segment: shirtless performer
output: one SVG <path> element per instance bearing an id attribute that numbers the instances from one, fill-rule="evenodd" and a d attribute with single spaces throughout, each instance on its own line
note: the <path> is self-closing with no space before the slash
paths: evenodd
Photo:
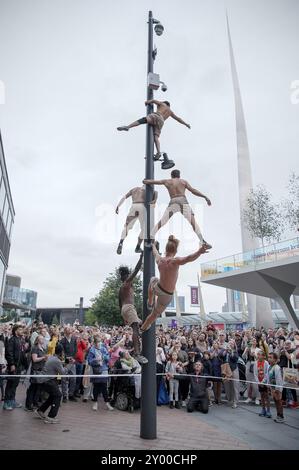
<path id="1" fill-rule="evenodd" d="M 145 101 L 145 105 L 154 104 L 157 106 L 157 111 L 152 113 L 147 116 L 137 120 L 127 126 L 116 127 L 118 131 L 127 131 L 131 128 L 147 123 L 153 126 L 154 140 L 157 152 L 153 160 L 158 160 L 161 156 L 160 143 L 159 139 L 163 125 L 164 125 L 164 121 L 171 117 L 180 123 L 184 125 L 190 129 L 192 127 L 182 119 L 174 114 L 174 113 L 170 108 L 170 104 L 167 100 L 162 102 L 154 99 Z"/>
<path id="2" fill-rule="evenodd" d="M 146 218 L 145 207 L 145 187 L 136 187 L 132 189 L 121 199 L 116 208 L 116 214 L 120 213 L 119 212 L 119 208 L 127 198 L 132 197 L 132 205 L 130 209 L 122 232 L 120 241 L 117 250 L 117 254 L 121 254 L 124 240 L 128 234 L 128 233 L 133 227 L 138 218 L 141 227 L 141 231 L 139 235 L 137 245 L 135 249 L 135 253 L 141 253 L 141 244 L 144 238 L 144 226 Z M 154 193 L 153 199 L 151 204 L 155 205 L 158 197 L 158 193 L 156 190 Z"/>
<path id="3" fill-rule="evenodd" d="M 135 359 L 141 364 L 145 364 L 149 361 L 145 357 L 140 354 L 140 349 L 139 326 L 142 321 L 138 316 L 136 309 L 134 305 L 134 294 L 133 281 L 140 269 L 142 264 L 143 258 L 143 252 L 142 252 L 139 260 L 134 270 L 131 274 L 127 266 L 121 266 L 119 269 L 119 273 L 122 283 L 122 284 L 119 290 L 119 305 L 121 310 L 121 314 L 126 324 L 127 324 L 132 328 L 133 332 L 132 338 L 133 342 L 134 354 Z"/>
<path id="4" fill-rule="evenodd" d="M 194 231 L 198 237 L 201 243 L 206 245 L 207 249 L 211 249 L 213 247 L 203 239 L 200 229 L 195 220 L 194 214 L 185 195 L 186 190 L 188 190 L 196 196 L 204 198 L 210 207 L 211 203 L 210 199 L 199 191 L 193 188 L 187 181 L 180 178 L 180 170 L 173 170 L 171 173 L 171 179 L 155 180 L 143 180 L 144 185 L 145 184 L 164 185 L 168 190 L 170 197 L 170 201 L 168 206 L 160 221 L 156 225 L 153 230 L 151 236 L 154 240 L 156 234 L 161 227 L 165 225 L 176 212 L 180 212 L 188 221 L 191 225 Z"/>
<path id="5" fill-rule="evenodd" d="M 149 284 L 148 293 L 148 310 L 152 310 L 150 314 L 139 328 L 142 333 L 148 330 L 159 315 L 163 313 L 171 301 L 175 289 L 179 271 L 179 267 L 196 260 L 202 254 L 206 253 L 208 249 L 206 244 L 201 245 L 197 251 L 192 254 L 185 257 L 176 257 L 179 241 L 171 234 L 166 245 L 166 252 L 164 257 L 161 257 L 154 243 L 152 245 L 153 252 L 160 274 L 160 279 L 152 277 Z"/>

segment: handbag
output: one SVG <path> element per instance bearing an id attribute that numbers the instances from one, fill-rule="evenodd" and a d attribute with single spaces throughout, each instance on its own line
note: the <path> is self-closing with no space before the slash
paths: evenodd
<path id="1" fill-rule="evenodd" d="M 232 371 L 230 367 L 229 363 L 225 363 L 221 364 L 221 374 L 224 380 L 226 380 L 232 377 L 233 376 Z"/>

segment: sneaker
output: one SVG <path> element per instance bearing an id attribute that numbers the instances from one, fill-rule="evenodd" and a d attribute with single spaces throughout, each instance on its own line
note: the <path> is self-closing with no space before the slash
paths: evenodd
<path id="1" fill-rule="evenodd" d="M 272 418 L 271 412 L 270 411 L 266 411 L 266 417 L 268 418 Z"/>
<path id="2" fill-rule="evenodd" d="M 10 400 L 6 401 L 4 401 L 3 407 L 3 411 L 4 410 L 10 411 L 14 409 L 13 408 L 12 404 Z"/>
<path id="3" fill-rule="evenodd" d="M 233 403 L 232 408 L 235 409 L 238 407 L 237 403 Z"/>
<path id="4" fill-rule="evenodd" d="M 114 409 L 109 402 L 106 402 L 106 406 L 109 411 L 113 411 Z"/>
<path id="5" fill-rule="evenodd" d="M 95 402 L 92 407 L 93 412 L 94 411 L 97 411 L 98 409 L 98 404 L 99 403 Z"/>
<path id="6" fill-rule="evenodd" d="M 245 404 L 249 404 L 253 401 L 252 400 L 251 398 L 247 398 L 244 402 Z"/>
<path id="7" fill-rule="evenodd" d="M 266 417 L 266 411 L 267 410 L 263 409 L 262 410 L 259 414 L 259 416 L 264 417 Z"/>
<path id="8" fill-rule="evenodd" d="M 75 396 L 71 395 L 70 397 L 69 395 L 69 401 L 77 402 L 78 401 L 76 397 L 75 399 Z"/>
<path id="9" fill-rule="evenodd" d="M 273 420 L 277 423 L 284 423 L 285 421 L 286 420 L 282 417 L 278 416 Z"/>
<path id="10" fill-rule="evenodd" d="M 23 406 L 21 403 L 17 402 L 14 400 L 12 405 L 14 409 L 15 408 L 22 408 Z"/>
<path id="11" fill-rule="evenodd" d="M 182 407 L 186 407 L 186 401 L 183 400 L 181 404 Z"/>
<path id="12" fill-rule="evenodd" d="M 177 401 L 175 403 L 175 408 L 177 409 L 181 409 L 180 403 Z"/>
<path id="13" fill-rule="evenodd" d="M 143 356 L 139 354 L 135 356 L 136 361 L 137 360 L 139 364 L 144 365 L 142 364 L 146 364 L 148 363 L 148 359 Z"/>
<path id="14" fill-rule="evenodd" d="M 83 398 L 82 402 L 83 401 L 85 403 L 89 400 L 87 398 Z"/>
<path id="15" fill-rule="evenodd" d="M 49 424 L 59 424 L 60 422 L 61 421 L 56 418 L 52 418 L 48 416 L 44 419 L 44 423 Z"/>
<path id="16" fill-rule="evenodd" d="M 293 406 L 291 407 L 295 409 L 299 408 L 299 403 L 298 402 L 294 402 Z"/>
<path id="17" fill-rule="evenodd" d="M 175 408 L 174 407 L 173 402 L 170 402 L 169 407 L 171 409 Z"/>
<path id="18" fill-rule="evenodd" d="M 41 411 L 37 409 L 37 410 L 34 411 L 34 414 L 39 418 L 43 420 L 46 418 L 46 415 Z"/>
<path id="19" fill-rule="evenodd" d="M 259 406 L 260 404 L 260 400 L 256 398 L 255 401 L 255 405 Z"/>
<path id="20" fill-rule="evenodd" d="M 25 405 L 24 410 L 24 411 L 31 412 L 35 411 L 34 410 L 34 408 L 32 407 L 27 408 Z"/>
<path id="21" fill-rule="evenodd" d="M 213 403 L 211 402 L 209 402 L 209 407 L 213 406 Z"/>

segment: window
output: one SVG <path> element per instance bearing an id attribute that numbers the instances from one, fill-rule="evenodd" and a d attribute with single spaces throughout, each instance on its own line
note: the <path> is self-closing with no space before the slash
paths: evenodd
<path id="1" fill-rule="evenodd" d="M 6 229 L 8 234 L 9 234 L 9 231 L 11 223 L 12 215 L 11 216 L 11 212 L 10 210 L 8 211 L 7 220 L 3 222 L 7 222 L 5 224 Z"/>
<path id="2" fill-rule="evenodd" d="M 4 202 L 5 200 L 6 191 L 5 190 L 5 186 L 3 178 L 1 179 L 0 196 L 0 213 L 2 214 Z"/>
<path id="3" fill-rule="evenodd" d="M 9 202 L 7 197 L 5 197 L 5 199 L 3 211 L 3 222 L 5 225 L 5 221 L 6 223 L 9 207 Z"/>

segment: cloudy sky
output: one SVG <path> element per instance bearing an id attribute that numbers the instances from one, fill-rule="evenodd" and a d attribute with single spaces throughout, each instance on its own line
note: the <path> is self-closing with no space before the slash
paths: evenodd
<path id="1" fill-rule="evenodd" d="M 175 112 L 192 125 L 190 130 L 174 121 L 166 123 L 162 136 L 162 149 L 168 153 L 191 184 L 209 196 L 213 205 L 208 207 L 192 194 L 189 199 L 197 214 L 205 237 L 214 246 L 205 261 L 241 251 L 234 107 L 225 16 L 228 12 L 247 125 L 254 184 L 264 183 L 277 200 L 283 196 L 289 173 L 298 168 L 299 133 L 298 128 L 299 106 L 291 103 L 291 83 L 299 78 L 298 48 L 299 34 L 299 4 L 297 0 L 165 0 L 161 1 L 129 0 L 0 0 L 0 79 L 5 85 L 5 104 L 0 105 L 0 122 L 16 215 L 8 273 L 22 276 L 23 286 L 38 291 L 39 307 L 74 306 L 82 295 L 87 305 L 106 277 L 120 262 L 133 265 L 138 257 L 134 252 L 138 228 L 129 234 L 121 259 L 115 251 L 128 206 L 123 206 L 118 217 L 112 212 L 123 193 L 141 183 L 144 173 L 145 127 L 119 134 L 115 128 L 143 116 L 146 88 L 147 13 L 150 8 L 165 27 L 163 36 L 154 38 L 158 49 L 155 69 L 168 86 L 168 92 L 157 91 L 155 97 L 170 101 Z M 197 240 L 188 224 L 177 214 L 172 225 L 166 227 L 158 234 L 162 245 L 171 230 L 181 239 L 180 253 L 185 254 L 197 248 Z M 202 286 L 207 311 L 218 311 L 225 300 L 225 291 L 218 287 Z M 178 293 L 188 293 L 188 285 L 196 283 L 197 263 L 181 269 Z M 163 187 L 159 192 L 159 212 L 169 200 Z M 156 178 L 165 177 L 167 173 L 157 167 Z"/>

